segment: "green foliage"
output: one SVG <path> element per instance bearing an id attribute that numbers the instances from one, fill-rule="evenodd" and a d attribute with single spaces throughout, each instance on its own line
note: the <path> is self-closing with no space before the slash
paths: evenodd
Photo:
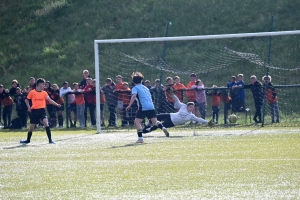
<path id="1" fill-rule="evenodd" d="M 82 1 L 76 0 L 31 0 L 19 1 L 2 0 L 0 7 L 0 64 L 1 82 L 8 87 L 12 79 L 18 79 L 22 85 L 26 84 L 29 76 L 42 77 L 59 83 L 65 80 L 78 81 L 81 77 L 81 71 L 86 68 L 94 72 L 94 62 L 93 39 L 149 37 L 160 37 L 164 35 L 166 22 L 173 21 L 169 31 L 169 36 L 218 34 L 229 33 L 269 31 L 270 17 L 275 15 L 275 30 L 290 30 L 299 29 L 298 9 L 300 2 L 295 0 L 281 1 L 233 1 L 190 0 L 166 1 L 146 0 L 142 1 L 130 0 L 103 1 L 97 0 Z M 297 37 L 291 36 L 285 40 L 279 39 L 274 39 L 274 46 L 276 50 L 272 52 L 272 62 L 280 66 L 297 66 L 300 60 L 298 53 L 295 48 L 300 46 Z M 233 43 L 230 47 L 239 51 L 257 52 L 262 58 L 266 60 L 268 41 L 248 42 L 252 38 Z M 169 63 L 175 63 L 176 59 L 174 55 L 181 54 L 196 47 L 184 44 L 177 48 L 172 49 L 172 45 L 168 46 L 167 57 Z M 189 59 L 196 59 L 199 55 L 190 51 Z M 157 56 L 161 55 L 161 50 L 155 50 Z M 129 50 L 125 47 L 119 50 Z"/>

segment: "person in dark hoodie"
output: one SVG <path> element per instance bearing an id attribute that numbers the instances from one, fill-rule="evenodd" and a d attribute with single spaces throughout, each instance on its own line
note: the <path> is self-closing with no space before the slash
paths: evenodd
<path id="1" fill-rule="evenodd" d="M 239 88 L 250 88 L 253 95 L 256 111 L 253 119 L 255 122 L 256 123 L 262 123 L 262 115 L 261 111 L 263 103 L 264 93 L 262 83 L 258 81 L 256 76 L 254 75 L 253 74 L 250 78 L 250 82 L 248 85 L 244 85 L 244 87 L 240 86 L 235 86 L 231 87 L 234 89 Z M 257 118 L 258 116 L 258 120 Z"/>
<path id="2" fill-rule="evenodd" d="M 52 129 L 52 127 L 56 127 L 56 107 L 53 105 L 49 103 L 51 102 L 47 101 L 46 102 L 46 106 L 49 117 L 49 125 Z M 53 99 L 54 94 L 54 90 L 52 89 L 50 81 L 46 81 L 45 83 L 45 87 L 44 90 L 53 101 L 52 97 Z"/>
<path id="3" fill-rule="evenodd" d="M 18 86 L 16 89 L 16 94 L 14 98 L 14 100 L 16 107 L 17 114 L 19 119 L 20 119 L 22 129 L 27 127 L 27 120 L 28 116 L 27 111 L 27 106 L 25 102 L 26 96 L 23 95 L 21 90 Z"/>
<path id="4" fill-rule="evenodd" d="M 280 113 L 278 105 L 278 98 L 276 90 L 271 82 L 271 76 L 267 75 L 269 76 L 265 76 L 261 79 L 264 81 L 264 85 L 263 85 L 265 89 L 266 96 L 266 100 L 268 103 L 270 108 L 272 120 L 272 123 L 275 123 L 275 114 L 276 116 L 276 123 L 280 123 Z"/>
<path id="5" fill-rule="evenodd" d="M 13 80 L 12 82 L 12 86 L 10 90 L 9 89 L 9 94 L 12 95 L 16 95 L 16 90 L 17 86 L 19 88 L 21 88 L 17 80 Z"/>
<path id="6" fill-rule="evenodd" d="M 116 90 L 116 85 L 112 80 L 111 78 L 108 78 L 107 77 L 105 86 L 102 87 L 102 89 L 104 92 L 110 115 L 109 120 L 109 126 L 116 126 L 116 108 L 118 99 L 117 98 L 117 93 L 114 92 L 115 88 Z"/>

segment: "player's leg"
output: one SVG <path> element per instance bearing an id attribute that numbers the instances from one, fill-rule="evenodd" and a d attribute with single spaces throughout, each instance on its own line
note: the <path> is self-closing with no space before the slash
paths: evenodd
<path id="1" fill-rule="evenodd" d="M 150 110 L 152 111 L 148 111 L 147 114 L 147 118 L 150 118 L 152 122 L 153 126 L 153 127 L 157 127 L 161 129 L 164 133 L 167 136 L 165 137 L 169 137 L 169 133 L 167 129 L 165 129 L 167 128 L 163 126 L 163 122 L 162 124 L 161 122 L 157 120 L 157 118 L 156 114 L 154 110 Z"/>
<path id="2" fill-rule="evenodd" d="M 51 135 L 51 131 L 49 126 L 47 117 L 46 116 L 42 119 L 43 123 L 43 124 L 45 128 L 48 139 L 49 140 L 49 144 L 54 144 L 54 142 L 52 140 Z"/>
<path id="3" fill-rule="evenodd" d="M 32 133 L 37 123 L 38 125 L 39 123 L 39 118 L 38 114 L 36 110 L 32 110 L 31 113 L 30 118 L 30 122 L 29 129 L 27 135 L 27 139 L 25 140 L 21 140 L 20 142 L 21 144 L 25 144 L 30 143 L 32 135 Z"/>
<path id="4" fill-rule="evenodd" d="M 135 125 L 137 130 L 138 140 L 137 139 L 136 143 L 141 143 L 145 142 L 143 140 L 143 135 L 142 137 L 143 132 L 142 127 L 142 123 L 143 119 L 137 118 L 136 117 L 134 123 Z"/>

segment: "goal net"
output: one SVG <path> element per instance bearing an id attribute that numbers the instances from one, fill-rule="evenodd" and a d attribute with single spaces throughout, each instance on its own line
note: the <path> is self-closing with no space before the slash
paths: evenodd
<path id="1" fill-rule="evenodd" d="M 131 127 L 136 111 L 134 107 L 130 112 L 123 111 L 130 97 L 127 87 L 132 88 L 131 77 L 132 72 L 139 71 L 145 76 L 144 83 L 151 92 L 157 113 L 165 113 L 176 112 L 173 101 L 168 92 L 168 88 L 172 87 L 180 100 L 184 103 L 194 100 L 197 105 L 195 115 L 207 119 L 213 119 L 220 125 L 237 125 L 244 126 L 251 125 L 255 122 L 262 122 L 262 125 L 283 126 L 296 126 L 300 124 L 300 58 L 298 54 L 300 48 L 299 31 L 285 31 L 279 32 L 200 36 L 130 39 L 108 40 L 95 40 L 95 65 L 97 84 L 97 89 L 108 84 L 110 79 L 116 86 L 111 93 L 103 92 L 107 95 L 104 109 L 105 125 Z M 97 93 L 97 129 L 100 133 L 100 89 Z M 262 86 L 258 89 L 252 87 L 250 77 L 254 75 Z M 234 113 L 237 117 L 237 121 L 229 121 L 229 116 Z M 240 88 L 242 80 L 246 86 L 244 89 Z M 201 82 L 205 90 L 200 90 Z M 261 93 L 260 98 L 257 93 L 259 89 Z"/>

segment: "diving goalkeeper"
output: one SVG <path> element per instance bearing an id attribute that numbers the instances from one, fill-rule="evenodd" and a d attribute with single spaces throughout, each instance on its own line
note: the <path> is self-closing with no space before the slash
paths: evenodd
<path id="1" fill-rule="evenodd" d="M 175 96 L 172 89 L 168 91 L 174 100 L 175 101 L 174 106 L 177 109 L 179 109 L 179 111 L 175 113 L 170 113 L 158 114 L 157 116 L 157 120 L 162 122 L 163 127 L 168 128 L 173 127 L 179 125 L 185 124 L 186 122 L 193 121 L 199 122 L 204 124 L 208 124 L 208 126 L 213 127 L 215 124 L 211 121 L 213 120 L 208 121 L 201 118 L 195 116 L 193 113 L 195 106 L 194 102 L 189 102 L 186 104 L 180 102 L 176 95 Z M 153 131 L 157 129 L 159 127 L 151 125 L 151 121 L 149 121 L 149 122 L 145 127 L 144 126 L 143 133 L 148 133 Z"/>

